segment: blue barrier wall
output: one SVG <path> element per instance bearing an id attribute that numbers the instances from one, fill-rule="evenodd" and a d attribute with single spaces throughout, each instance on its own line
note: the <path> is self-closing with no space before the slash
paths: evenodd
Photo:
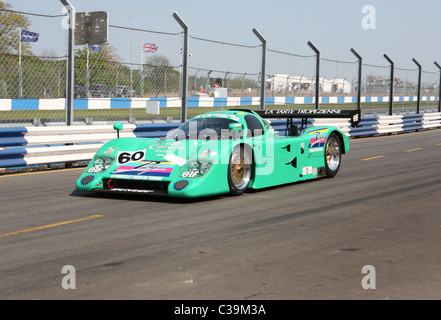
<path id="1" fill-rule="evenodd" d="M 181 104 L 180 98 L 175 97 L 173 98 L 148 98 L 142 99 L 138 98 L 134 99 L 130 98 L 111 98 L 89 99 L 74 99 L 74 110 L 84 110 L 89 108 L 99 101 L 100 109 L 111 109 L 140 108 L 146 106 L 139 101 L 159 101 L 159 107 L 179 107 Z M 30 110 L 65 110 L 65 98 L 58 99 L 0 99 L 0 110 L 5 111 Z M 244 106 L 259 105 L 259 97 L 227 97 L 223 98 L 199 97 L 188 97 L 187 104 L 188 107 L 213 107 Z M 299 104 L 313 104 L 315 97 L 265 97 L 265 104 L 270 105 Z M 336 103 L 340 104 L 357 102 L 357 97 L 320 97 L 319 103 L 323 104 Z M 361 102 L 388 102 L 390 97 L 376 96 L 370 97 L 361 97 Z M 393 99 L 398 102 L 417 101 L 417 96 L 400 96 Z M 420 101 L 438 101 L 438 97 L 434 96 L 423 96 Z"/>

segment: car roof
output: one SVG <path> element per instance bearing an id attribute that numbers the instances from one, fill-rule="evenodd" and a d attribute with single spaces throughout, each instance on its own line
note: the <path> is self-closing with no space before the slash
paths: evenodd
<path id="1" fill-rule="evenodd" d="M 240 122 L 244 121 L 244 117 L 248 115 L 253 115 L 257 117 L 258 118 L 260 118 L 260 116 L 252 111 L 253 110 L 243 109 L 231 109 L 229 110 L 215 111 L 202 114 L 196 116 L 191 119 L 194 119 L 201 118 L 209 116 L 216 117 L 218 114 L 220 118 L 227 118 Z"/>

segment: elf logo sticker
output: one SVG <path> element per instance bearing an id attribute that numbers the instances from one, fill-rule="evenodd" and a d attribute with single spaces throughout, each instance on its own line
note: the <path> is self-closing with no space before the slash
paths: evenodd
<path id="1" fill-rule="evenodd" d="M 186 171 L 184 172 L 183 172 L 181 176 L 184 178 L 193 178 L 197 176 L 198 174 L 198 172 L 192 171 Z"/>

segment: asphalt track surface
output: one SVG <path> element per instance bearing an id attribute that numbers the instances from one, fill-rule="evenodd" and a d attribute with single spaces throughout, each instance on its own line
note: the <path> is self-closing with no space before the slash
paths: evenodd
<path id="1" fill-rule="evenodd" d="M 406 134 L 351 140 L 351 152 L 344 156 L 340 172 L 334 179 L 321 179 L 251 192 L 238 197 L 224 196 L 188 201 L 165 198 L 99 195 L 74 191 L 74 184 L 84 168 L 0 176 L 0 299 L 178 299 L 290 300 L 305 299 L 441 299 L 441 293 L 441 130 L 434 130 Z M 63 289 L 63 281 L 75 274 L 75 289 Z M 66 265 L 75 267 L 75 273 L 63 270 Z M 362 282 L 370 284 L 371 289 L 363 289 Z M 363 266 L 373 266 L 369 271 L 363 270 Z"/>

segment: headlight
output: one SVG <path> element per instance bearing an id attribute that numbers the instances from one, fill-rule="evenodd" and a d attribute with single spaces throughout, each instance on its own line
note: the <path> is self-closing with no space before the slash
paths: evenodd
<path id="1" fill-rule="evenodd" d="M 205 175 L 212 167 L 214 162 L 209 160 L 190 160 L 188 164 L 188 169 L 183 171 L 180 175 L 181 177 L 188 178 L 192 178 L 201 177 Z"/>
<path id="2" fill-rule="evenodd" d="M 189 165 L 189 171 L 195 172 L 199 172 L 200 170 L 200 164 L 196 162 L 190 162 Z"/>
<path id="3" fill-rule="evenodd" d="M 94 167 L 98 167 L 103 168 L 103 166 L 104 160 L 100 158 L 97 158 L 94 162 Z"/>
<path id="4" fill-rule="evenodd" d="M 87 170 L 87 172 L 92 173 L 100 173 L 105 171 L 111 166 L 115 159 L 111 157 L 103 157 L 99 156 L 94 159 L 93 166 Z"/>
<path id="5" fill-rule="evenodd" d="M 103 165 L 105 171 L 106 170 L 112 165 L 112 164 L 114 160 L 115 159 L 110 158 L 106 158 Z"/>

